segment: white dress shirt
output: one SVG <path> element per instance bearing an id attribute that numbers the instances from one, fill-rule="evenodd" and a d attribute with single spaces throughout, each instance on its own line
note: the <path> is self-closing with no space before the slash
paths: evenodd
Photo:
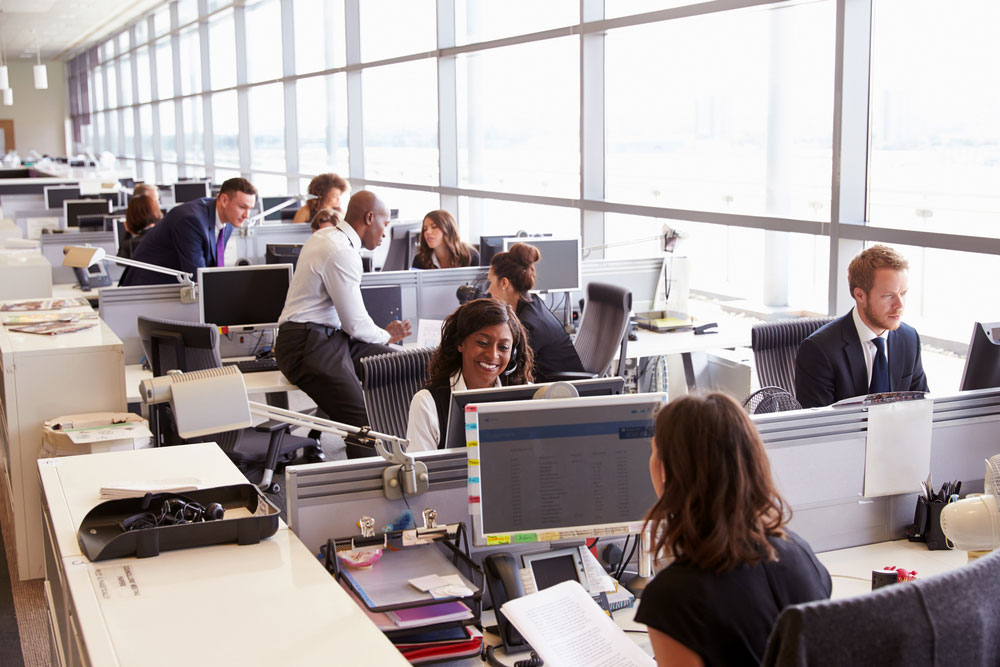
<path id="1" fill-rule="evenodd" d="M 436 405 L 430 390 L 422 389 L 416 393 L 411 401 L 408 418 L 406 437 L 409 442 L 407 452 L 434 450 L 438 449 L 441 432 Z M 460 371 L 451 377 L 451 392 L 464 391 L 468 388 Z M 501 386 L 498 377 L 495 386 Z"/>
<path id="2" fill-rule="evenodd" d="M 872 331 L 862 320 L 858 312 L 857 307 L 852 310 L 853 320 L 857 330 L 862 349 L 864 353 L 867 371 L 867 379 L 869 387 L 871 383 L 873 362 L 874 358 L 877 353 L 877 348 L 873 341 L 876 337 L 880 337 L 884 340 L 886 357 L 887 363 L 889 357 L 888 334 L 888 330 L 883 331 L 881 336 Z"/>
<path id="3" fill-rule="evenodd" d="M 340 329 L 356 340 L 368 343 L 388 343 L 391 337 L 387 331 L 377 326 L 367 312 L 360 290 L 363 267 L 360 254 L 361 240 L 355 230 L 344 221 L 336 226 L 319 230 L 311 236 L 302 248 L 279 322 L 317 323 Z"/>

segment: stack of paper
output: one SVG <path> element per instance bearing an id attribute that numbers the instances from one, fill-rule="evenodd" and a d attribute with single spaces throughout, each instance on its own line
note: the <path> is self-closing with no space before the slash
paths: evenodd
<path id="1" fill-rule="evenodd" d="M 434 604 L 388 611 L 387 615 L 395 624 L 399 628 L 412 628 L 447 622 L 465 620 L 473 618 L 472 612 L 466 605 L 459 601 L 453 601 L 445 603 Z"/>

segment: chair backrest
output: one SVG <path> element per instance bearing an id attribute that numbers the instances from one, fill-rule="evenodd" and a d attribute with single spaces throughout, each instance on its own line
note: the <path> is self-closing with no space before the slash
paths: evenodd
<path id="1" fill-rule="evenodd" d="M 625 368 L 627 341 L 626 333 L 632 304 L 632 295 L 629 290 L 610 284 L 591 282 L 587 285 L 587 300 L 574 345 L 586 372 L 607 376 L 616 353 L 619 354 L 619 364 L 614 375 L 623 376 Z"/>
<path id="2" fill-rule="evenodd" d="M 830 322 L 834 318 L 799 318 L 764 323 L 756 325 L 751 330 L 751 346 L 760 385 L 781 387 L 795 396 L 794 368 L 797 351 L 800 343 L 822 326 Z"/>
<path id="3" fill-rule="evenodd" d="M 371 430 L 405 438 L 410 404 L 413 397 L 423 386 L 427 379 L 427 366 L 434 348 L 424 347 L 361 358 L 363 393 Z"/>

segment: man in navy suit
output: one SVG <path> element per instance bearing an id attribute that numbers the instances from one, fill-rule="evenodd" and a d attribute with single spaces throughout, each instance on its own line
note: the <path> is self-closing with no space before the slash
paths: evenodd
<path id="1" fill-rule="evenodd" d="M 849 286 L 856 305 L 851 312 L 816 331 L 800 345 L 796 357 L 795 380 L 796 397 L 803 407 L 826 406 L 846 398 L 885 391 L 929 391 L 922 365 L 920 339 L 915 329 L 901 322 L 908 289 L 908 261 L 895 251 L 885 245 L 876 245 L 865 250 L 852 260 L 848 268 Z"/>
<path id="2" fill-rule="evenodd" d="M 223 182 L 218 198 L 201 198 L 184 203 L 171 209 L 162 220 L 145 235 L 143 243 L 136 247 L 131 259 L 167 268 L 177 269 L 190 273 L 196 278 L 198 267 L 224 266 L 225 246 L 235 228 L 243 225 L 255 203 L 257 191 L 247 179 L 233 178 Z M 123 273 L 119 286 L 126 286 L 176 283 L 176 277 L 130 267 Z"/>

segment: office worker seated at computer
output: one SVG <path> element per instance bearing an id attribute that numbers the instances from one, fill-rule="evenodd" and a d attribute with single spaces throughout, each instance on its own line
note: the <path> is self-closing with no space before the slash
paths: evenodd
<path id="1" fill-rule="evenodd" d="M 341 200 L 349 189 L 347 181 L 335 173 L 326 173 L 315 176 L 310 182 L 307 189 L 307 193 L 317 198 L 308 200 L 295 214 L 292 221 L 296 223 L 311 223 L 317 212 L 322 209 L 331 208 L 341 210 Z"/>
<path id="2" fill-rule="evenodd" d="M 411 268 L 420 269 L 453 268 L 457 267 L 478 266 L 480 261 L 478 250 L 460 239 L 456 222 L 452 214 L 444 210 L 430 211 L 424 218 L 418 249 Z"/>
<path id="3" fill-rule="evenodd" d="M 317 231 L 303 245 L 279 322 L 279 330 L 275 351 L 278 367 L 290 381 L 307 393 L 330 419 L 356 426 L 366 425 L 367 417 L 360 381 L 360 358 L 393 351 L 387 344 L 399 341 L 411 334 L 410 322 L 393 321 L 383 329 L 377 326 L 367 312 L 361 294 L 362 262 L 360 252 L 363 247 L 373 251 L 379 244 L 389 221 L 389 212 L 384 203 L 369 191 L 358 191 L 350 200 L 345 217 L 337 226 Z"/>
<path id="4" fill-rule="evenodd" d="M 256 188 L 244 178 L 232 178 L 223 183 L 218 196 L 192 200 L 172 208 L 154 228 L 148 232 L 141 245 L 136 248 L 131 259 L 167 268 L 178 269 L 196 275 L 198 268 L 223 266 L 225 262 L 225 248 L 233 230 L 243 225 L 254 205 L 256 198 Z M 177 284 L 175 277 L 128 266 L 118 284 L 125 286 L 160 284 Z"/>
<path id="5" fill-rule="evenodd" d="M 317 211 L 310 223 L 312 230 L 315 232 L 326 228 L 335 227 L 343 221 L 343 217 L 338 209 L 331 208 L 325 208 Z"/>
<path id="6" fill-rule="evenodd" d="M 876 245 L 863 251 L 852 260 L 848 268 L 849 289 L 856 305 L 849 313 L 817 330 L 800 345 L 796 356 L 795 383 L 797 400 L 805 407 L 826 406 L 846 398 L 873 393 L 892 391 L 928 391 L 928 385 L 922 365 L 920 340 L 916 330 L 901 321 L 908 290 L 908 261 L 893 249 L 883 245 Z"/>
<path id="7" fill-rule="evenodd" d="M 143 196 L 143 195 L 151 197 L 155 200 L 157 207 L 159 208 L 161 204 L 160 200 L 159 189 L 156 185 L 147 183 L 137 183 L 133 190 L 132 197 Z"/>
<path id="8" fill-rule="evenodd" d="M 763 442 L 746 413 L 736 401 L 721 393 L 692 394 L 665 405 L 656 418 L 649 465 L 651 482 L 659 498 L 646 517 L 653 537 L 654 554 L 675 558 L 644 590 L 635 620 L 647 625 L 657 665 L 758 665 L 778 614 L 788 605 L 829 598 L 832 579 L 806 542 L 785 527 L 789 519 L 788 507 L 775 488 Z"/>
<path id="9" fill-rule="evenodd" d="M 530 244 L 516 243 L 508 251 L 500 252 L 492 257 L 488 276 L 490 295 L 507 303 L 515 308 L 518 317 L 527 332 L 529 343 L 534 355 L 534 382 L 550 382 L 552 373 L 565 372 L 584 372 L 583 366 L 577 352 L 563 326 L 545 305 L 541 298 L 533 298 L 529 292 L 534 287 L 536 274 L 534 264 L 541 259 L 540 251 Z"/>
<path id="10" fill-rule="evenodd" d="M 118 257 L 131 258 L 135 250 L 146 235 L 163 217 L 158 201 L 149 195 L 145 194 L 131 197 L 127 209 L 124 224 L 129 237 L 122 241 L 118 251 Z"/>
<path id="11" fill-rule="evenodd" d="M 424 388 L 415 394 L 411 402 L 407 426 L 408 452 L 442 448 L 447 439 L 448 413 L 452 392 L 506 385 L 524 384 L 531 381 L 533 364 L 532 353 L 525 332 L 512 308 L 507 304 L 495 299 L 477 299 L 462 305 L 447 317 L 443 323 L 441 340 L 428 365 L 428 380 Z"/>

